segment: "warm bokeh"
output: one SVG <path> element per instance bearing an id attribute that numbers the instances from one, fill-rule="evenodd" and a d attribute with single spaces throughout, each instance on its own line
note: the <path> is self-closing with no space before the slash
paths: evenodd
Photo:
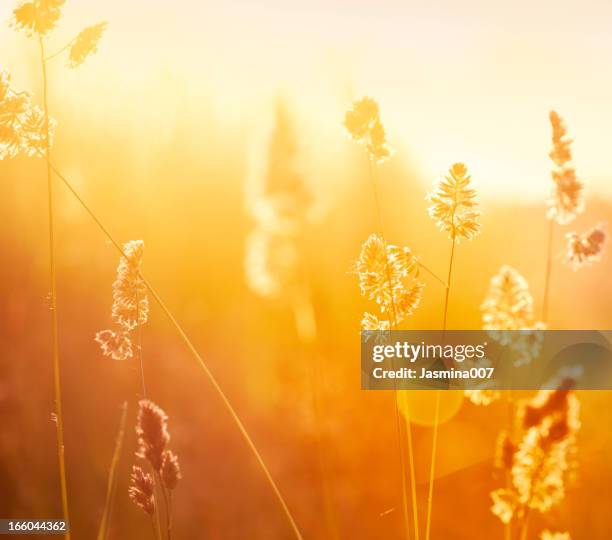
<path id="1" fill-rule="evenodd" d="M 427 214 L 426 193 L 455 160 L 468 164 L 482 213 L 480 236 L 457 245 L 447 327 L 481 328 L 480 307 L 491 278 L 503 264 L 511 264 L 527 279 L 538 313 L 542 309 L 548 229 L 545 200 L 551 191 L 549 109 L 556 109 L 568 123 L 577 174 L 586 184 L 586 209 L 574 222 L 554 229 L 549 316 L 550 328 L 610 329 L 611 255 L 577 272 L 563 264 L 565 233 L 612 220 L 610 142 L 612 75 L 610 68 L 612 3 L 595 1 L 494 3 L 477 0 L 430 2 L 378 1 L 248 2 L 73 0 L 64 5 L 62 20 L 48 41 L 50 50 L 60 49 L 85 25 L 109 21 L 96 54 L 77 70 L 67 70 L 61 57 L 49 67 L 50 111 L 58 123 L 52 159 L 118 241 L 145 240 L 143 271 L 204 358 L 251 434 L 306 539 L 403 538 L 394 393 L 360 390 L 359 333 L 363 309 L 374 309 L 359 293 L 357 277 L 350 273 L 363 241 L 379 227 L 366 153 L 346 135 L 341 123 L 352 100 L 364 94 L 375 96 L 394 156 L 374 169 L 388 242 L 411 247 L 438 275 L 446 274 L 451 243 Z M 120 463 L 110 539 L 153 538 L 147 518 L 126 496 L 136 439 L 133 428 L 141 390 L 139 366 L 134 359 L 119 363 L 103 356 L 93 336 L 111 324 L 112 287 L 119 255 L 97 226 L 56 177 L 55 181 L 58 308 L 68 489 L 73 538 L 94 538 L 99 527 L 122 402 L 128 401 L 128 429 Z M 0 518 L 60 518 L 50 335 L 46 171 L 43 159 L 22 157 L 0 162 L 0 424 Z M 141 329 L 147 395 L 168 412 L 172 447 L 180 458 L 183 477 L 174 494 L 174 539 L 292 539 L 291 529 L 260 469 L 216 392 L 159 306 L 151 299 L 150 322 Z M 491 512 L 490 492 L 505 481 L 493 464 L 497 437 L 508 421 L 505 401 L 478 408 L 455 392 L 442 395 L 431 540 L 504 539 L 504 527 Z M 282 294 L 272 300 L 255 295 L 245 279 L 245 249 L 256 223 L 252 208 L 257 195 L 275 186 L 307 185 L 309 212 L 299 243 L 313 320 Z M 531 519 L 528 539 L 536 539 L 543 528 L 570 532 L 573 539 L 606 540 L 610 537 L 612 396 L 605 392 L 580 392 L 582 429 L 578 432 L 577 474 L 560 506 Z M 434 393 L 409 395 L 422 540 L 424 532 L 431 453 Z M 0 28 L 0 69 L 9 69 L 15 88 L 31 90 L 41 103 L 37 42 L 3 24 Z M 402 325 L 406 328 L 440 328 L 445 289 L 425 272 L 422 305 Z M 0 4 L 0 21 L 9 21 L 14 6 L 7 0 Z M 313 408 L 313 379 L 319 404 Z"/>

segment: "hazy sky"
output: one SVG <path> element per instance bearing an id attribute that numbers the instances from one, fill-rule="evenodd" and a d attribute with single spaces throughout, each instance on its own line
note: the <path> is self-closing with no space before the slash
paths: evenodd
<path id="1" fill-rule="evenodd" d="M 213 100 L 228 122 L 250 122 L 260 109 L 253 105 L 281 91 L 291 96 L 314 132 L 319 125 L 322 136 L 333 134 L 347 100 L 366 93 L 380 101 L 383 119 L 392 142 L 428 183 L 453 160 L 464 160 L 470 165 L 485 194 L 511 194 L 541 197 L 547 193 L 549 136 L 548 111 L 554 107 L 566 119 L 573 136 L 576 168 L 591 190 L 612 195 L 612 160 L 608 158 L 612 144 L 612 68 L 612 1 L 533 1 L 449 0 L 439 1 L 359 0 L 294 2 L 275 0 L 227 2 L 126 0 L 67 0 L 62 26 L 53 39 L 58 46 L 84 23 L 107 19 L 110 26 L 97 58 L 66 86 L 66 94 L 78 100 L 83 88 L 93 89 L 103 73 L 100 91 L 116 88 L 115 99 L 137 93 L 162 73 L 185 85 L 194 100 L 199 94 Z M 14 67 L 26 45 L 25 39 L 3 26 L 0 30 L 1 63 L 7 61 L 18 79 L 21 69 Z M 3 0 L 0 6 L 0 20 L 9 20 L 12 2 Z M 168 95 L 158 114 L 174 96 Z"/>

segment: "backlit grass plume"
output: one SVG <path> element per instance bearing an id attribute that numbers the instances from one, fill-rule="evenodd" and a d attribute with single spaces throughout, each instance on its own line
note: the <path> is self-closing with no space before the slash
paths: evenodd
<path id="1" fill-rule="evenodd" d="M 156 473 L 160 474 L 165 450 L 170 438 L 168 431 L 167 422 L 168 418 L 164 411 L 150 400 L 141 400 L 139 403 L 139 410 L 136 431 L 138 439 L 138 449 L 137 456 L 148 461 Z"/>
<path id="2" fill-rule="evenodd" d="M 376 302 L 381 318 L 376 315 L 366 312 L 362 320 L 362 329 L 367 330 L 387 330 L 395 327 L 414 312 L 420 302 L 424 285 L 418 279 L 418 261 L 409 248 L 385 244 L 380 235 L 372 234 L 362 245 L 359 258 L 355 264 L 354 271 L 358 275 L 361 294 L 367 298 Z"/>
<path id="3" fill-rule="evenodd" d="M 607 238 L 607 234 L 603 225 L 600 223 L 582 234 L 575 232 L 566 234 L 567 242 L 565 261 L 574 271 L 594 263 L 601 258 Z"/>
<path id="4" fill-rule="evenodd" d="M 548 218 L 554 220 L 560 224 L 566 224 L 573 220 L 584 208 L 583 184 L 577 177 L 572 161 L 571 145 L 572 141 L 568 136 L 566 126 L 562 119 L 555 111 L 551 111 L 549 116 L 552 129 L 552 141 L 553 147 L 549 155 L 553 163 L 552 178 L 554 185 L 553 193 L 548 202 Z"/>
<path id="5" fill-rule="evenodd" d="M 267 158 L 261 169 L 252 175 L 253 189 L 254 193 L 249 200 L 249 210 L 256 223 L 254 230 L 247 239 L 245 259 L 245 271 L 247 283 L 254 292 L 265 297 L 272 298 L 291 297 L 300 285 L 300 277 L 303 258 L 301 251 L 302 238 L 304 231 L 310 220 L 310 213 L 312 209 L 312 197 L 306 181 L 300 172 L 298 162 L 298 147 L 295 132 L 286 105 L 280 99 L 276 106 L 273 128 L 268 141 Z"/>
<path id="6" fill-rule="evenodd" d="M 442 330 L 446 331 L 450 299 L 453 267 L 456 245 L 460 239 L 472 240 L 480 233 L 479 213 L 476 200 L 476 191 L 471 185 L 471 177 L 465 164 L 458 162 L 452 165 L 448 172 L 427 197 L 431 204 L 428 210 L 430 216 L 443 232 L 448 233 L 451 243 L 442 322 Z M 434 478 L 436 458 L 439 414 L 440 408 L 440 390 L 437 389 L 434 412 L 433 437 L 430 472 L 429 477 L 428 503 L 426 525 L 425 540 L 429 540 L 431 533 Z M 485 398 L 483 394 L 473 394 L 471 399 Z"/>
<path id="7" fill-rule="evenodd" d="M 510 473 L 511 483 L 505 488 L 497 489 L 490 494 L 493 500 L 492 512 L 504 523 L 517 523 L 521 532 L 520 539 L 526 538 L 529 516 L 532 511 L 547 512 L 564 498 L 566 486 L 574 467 L 573 457 L 576 444 L 576 434 L 580 427 L 578 398 L 571 389 L 572 381 L 564 380 L 556 391 L 541 391 L 518 412 L 523 429 L 523 434 L 517 444 L 508 439 L 505 458 L 497 464 Z"/>
<path id="8" fill-rule="evenodd" d="M 95 339 L 100 345 L 104 355 L 116 360 L 127 360 L 133 356 L 134 348 L 132 341 L 132 333 L 135 328 L 146 323 L 148 319 L 149 305 L 146 286 L 140 273 L 145 243 L 141 240 L 133 240 L 123 244 L 123 252 L 117 268 L 117 276 L 113 284 L 113 295 L 112 318 L 116 325 L 115 329 L 104 330 L 97 333 Z"/>
<path id="9" fill-rule="evenodd" d="M 483 330 L 518 330 L 532 328 L 535 323 L 534 300 L 526 280 L 517 270 L 507 265 L 503 265 L 495 276 L 491 278 L 487 294 L 481 306 Z"/>
<path id="10" fill-rule="evenodd" d="M 73 41 L 69 49 L 69 60 L 68 64 L 70 68 L 75 68 L 81 65 L 87 57 L 93 54 L 97 51 L 98 44 L 107 25 L 107 22 L 102 22 L 88 27 L 81 31 Z"/>
<path id="11" fill-rule="evenodd" d="M 165 412 L 153 402 L 145 399 L 140 401 L 136 430 L 138 445 L 136 457 L 145 461 L 150 469 L 151 473 L 146 473 L 138 466 L 133 466 L 132 483 L 128 493 L 131 499 L 145 512 L 156 519 L 154 524 L 159 538 L 162 537 L 160 523 L 162 519 L 161 505 L 155 502 L 163 499 L 167 538 L 171 539 L 172 521 L 171 495 L 181 477 L 181 472 L 177 456 L 168 447 L 170 437 L 168 429 L 168 418 Z"/>
<path id="12" fill-rule="evenodd" d="M 518 366 L 529 362 L 539 354 L 543 337 L 542 332 L 547 326 L 536 319 L 533 299 L 526 280 L 517 270 L 505 264 L 491 280 L 487 294 L 481 306 L 483 329 L 488 330 L 490 336 L 514 353 L 513 362 Z"/>
<path id="13" fill-rule="evenodd" d="M 128 494 L 131 500 L 149 516 L 153 516 L 156 507 L 155 502 L 155 493 L 154 495 L 155 485 L 152 475 L 143 471 L 141 467 L 134 465 L 132 471 L 130 478 L 131 483 L 128 489 Z"/>
<path id="14" fill-rule="evenodd" d="M 44 157 L 48 137 L 50 147 L 52 144 L 56 123 L 53 119 L 49 119 L 48 128 L 45 113 L 38 107 L 32 104 L 32 97 L 30 93 L 13 89 L 10 84 L 10 74 L 5 70 L 0 70 L 0 160 L 15 157 L 19 154 L 30 156 Z"/>
<path id="15" fill-rule="evenodd" d="M 373 99 L 367 96 L 355 101 L 354 101 L 350 109 L 345 113 L 344 126 L 351 138 L 359 143 L 364 145 L 372 162 L 377 163 L 381 163 L 390 157 L 392 152 L 387 143 L 385 131 L 380 118 L 378 103 Z"/>
<path id="16" fill-rule="evenodd" d="M 476 201 L 476 191 L 470 186 L 471 180 L 466 166 L 462 163 L 455 163 L 449 170 L 448 174 L 441 180 L 435 189 L 427 198 L 432 203 L 429 209 L 429 214 L 442 230 L 448 233 L 451 240 L 472 239 L 480 233 L 479 214 Z"/>
<path id="17" fill-rule="evenodd" d="M 25 31 L 29 35 L 36 34 L 40 36 L 44 36 L 54 29 L 61 16 L 61 8 L 66 0 L 33 0 L 20 2 L 13 12 L 14 19 L 12 23 L 17 29 Z"/>

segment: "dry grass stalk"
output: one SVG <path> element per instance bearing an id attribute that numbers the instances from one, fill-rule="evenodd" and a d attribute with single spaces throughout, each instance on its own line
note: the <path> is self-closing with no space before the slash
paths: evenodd
<path id="1" fill-rule="evenodd" d="M 362 293 L 376 299 L 381 313 L 388 318 L 382 321 L 375 315 L 365 313 L 361 323 L 364 330 L 386 330 L 396 327 L 400 319 L 410 314 L 420 301 L 422 285 L 416 282 L 407 290 L 392 269 L 400 263 L 401 255 L 392 263 L 391 254 L 387 247 L 382 211 L 375 174 L 374 167 L 388 159 L 393 154 L 388 145 L 384 128 L 381 122 L 378 103 L 371 98 L 365 97 L 355 101 L 345 115 L 344 126 L 348 134 L 352 139 L 366 148 L 370 179 L 372 186 L 379 228 L 379 235 L 371 235 L 363 246 L 355 270 L 359 277 Z M 404 530 L 405 538 L 410 538 L 408 503 L 406 480 L 407 471 L 404 453 L 404 439 L 402 435 L 402 424 L 398 401 L 401 395 L 394 389 L 394 407 L 397 430 L 399 457 L 401 472 L 402 503 Z M 413 518 L 415 538 L 419 539 L 418 517 L 416 495 L 416 483 L 411 432 L 411 424 L 407 409 L 405 409 L 405 426 L 408 449 L 413 510 Z M 401 251 L 410 254 L 408 247 Z"/>
<path id="2" fill-rule="evenodd" d="M 47 36 L 55 27 L 61 16 L 61 8 L 65 0 L 23 0 L 13 11 L 13 17 L 10 23 L 13 27 L 36 39 L 39 48 L 42 85 L 43 111 L 30 105 L 28 94 L 12 92 L 8 86 L 8 78 L 0 75 L 0 160 L 6 155 L 12 157 L 21 151 L 29 155 L 38 155 L 44 157 L 46 162 L 48 205 L 49 257 L 52 351 L 54 377 L 55 411 L 61 498 L 63 519 L 69 523 L 68 499 L 64 450 L 64 427 L 60 373 L 59 340 L 57 320 L 57 297 L 55 257 L 55 229 L 51 158 L 52 133 L 56 124 L 50 120 L 48 101 L 48 84 L 45 40 Z M 69 540 L 70 536 L 69 531 L 64 537 Z"/>
<path id="3" fill-rule="evenodd" d="M 442 330 L 446 331 L 455 250 L 457 242 L 463 239 L 470 240 L 476 237 L 480 232 L 479 213 L 477 209 L 476 192 L 471 186 L 471 177 L 465 164 L 459 162 L 452 165 L 448 172 L 427 197 L 431 204 L 428 210 L 430 216 L 436 223 L 442 231 L 447 232 L 451 241 L 451 248 L 446 285 L 443 315 Z M 440 405 L 441 391 L 437 389 L 434 412 L 433 437 L 429 480 L 428 501 L 425 539 L 429 540 L 431 532 L 433 497 Z"/>
<path id="4" fill-rule="evenodd" d="M 166 533 L 168 540 L 172 537 L 171 492 L 175 489 L 181 474 L 177 456 L 167 448 L 170 438 L 168 430 L 168 417 L 162 409 L 150 400 L 140 400 L 136 431 L 138 442 L 138 447 L 135 456 L 147 462 L 152 472 L 151 474 L 145 474 L 140 467 L 134 466 L 134 470 L 129 494 L 133 501 L 144 511 L 151 516 L 155 513 L 158 530 L 162 513 L 155 491 L 160 494 L 164 501 L 164 513 L 166 517 Z"/>
<path id="5" fill-rule="evenodd" d="M 142 393 L 142 397 L 146 397 L 146 391 L 143 359 L 141 341 L 141 328 L 148 321 L 149 305 L 146 286 L 142 277 L 141 272 L 144 248 L 144 242 L 140 240 L 132 240 L 123 245 L 122 252 L 117 269 L 117 275 L 113 285 L 113 295 L 112 318 L 117 328 L 103 330 L 96 333 L 94 340 L 99 343 L 103 354 L 115 360 L 123 361 L 133 357 L 136 349 L 136 355 L 139 362 Z M 138 328 L 138 343 L 134 344 L 133 333 Z"/>
<path id="6" fill-rule="evenodd" d="M 566 126 L 562 119 L 555 111 L 551 111 L 549 115 L 552 131 L 552 148 L 549 156 L 553 164 L 551 173 L 553 182 L 553 193 L 547 202 L 548 206 L 547 217 L 549 221 L 546 268 L 542 308 L 542 319 L 545 323 L 548 318 L 550 283 L 552 269 L 554 224 L 564 225 L 574 220 L 578 215 L 584 211 L 584 184 L 577 178 L 572 159 L 571 145 L 573 141 L 568 136 Z"/>
<path id="7" fill-rule="evenodd" d="M 555 221 L 561 225 L 569 223 L 584 210 L 584 197 L 583 193 L 584 185 L 577 177 L 572 161 L 571 145 L 572 141 L 568 136 L 566 126 L 562 119 L 555 111 L 551 111 L 549 115 L 552 131 L 552 149 L 549 156 L 553 163 L 552 176 L 554 187 L 553 194 L 548 201 L 548 218 Z"/>
<path id="8" fill-rule="evenodd" d="M 122 409 L 117 437 L 109 471 L 107 489 L 104 509 L 99 531 L 97 536 L 97 540 L 106 540 L 109 532 L 112 513 L 116 490 L 118 465 L 123 444 L 127 414 L 127 402 L 123 402 Z"/>

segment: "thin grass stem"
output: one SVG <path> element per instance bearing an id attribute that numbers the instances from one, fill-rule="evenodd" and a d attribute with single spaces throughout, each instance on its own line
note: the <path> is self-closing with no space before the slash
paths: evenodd
<path id="1" fill-rule="evenodd" d="M 437 448 L 437 443 L 439 427 L 439 419 L 441 395 L 441 390 L 436 390 L 434 414 L 433 433 L 431 461 L 430 467 L 428 497 L 425 540 L 430 540 L 433 505 L 433 494 Z M 452 242 L 445 296 L 443 319 L 442 329 L 443 335 L 447 328 L 447 321 L 450 293 L 453 266 L 456 243 L 456 236 L 453 232 L 452 238 Z M 454 221 L 454 214 L 452 220 Z"/>
<path id="2" fill-rule="evenodd" d="M 163 483 L 160 472 L 155 471 L 156 482 L 158 486 L 158 491 L 161 491 L 164 503 L 166 522 L 167 540 L 171 540 L 171 512 L 169 500 L 167 491 Z"/>
<path id="3" fill-rule="evenodd" d="M 193 357 L 208 379 L 213 388 L 220 398 L 254 456 L 279 503 L 283 512 L 287 519 L 296 538 L 303 540 L 302 535 L 279 489 L 255 444 L 229 400 L 206 363 L 193 344 L 178 321 L 167 307 L 156 290 L 140 272 L 144 283 L 150 293 L 175 329 Z M 51 165 L 53 171 L 68 189 L 83 208 L 90 216 L 103 233 L 119 252 L 122 256 L 126 257 L 123 249 L 96 215 L 61 172 L 55 167 Z"/>
<path id="4" fill-rule="evenodd" d="M 552 266 L 553 243 L 554 231 L 554 219 L 549 219 L 548 237 L 547 244 L 547 256 L 545 276 L 542 309 L 542 321 L 546 323 L 548 319 L 549 301 L 549 296 L 551 276 Z"/>
<path id="5" fill-rule="evenodd" d="M 314 349 L 317 338 L 317 325 L 306 274 L 304 271 L 301 282 L 295 293 L 292 304 L 298 336 L 305 351 L 309 353 L 308 368 L 308 381 L 310 389 L 314 419 L 316 426 L 315 442 L 317 455 L 317 461 L 323 494 L 323 504 L 326 524 L 329 538 L 335 540 L 339 537 L 336 516 L 333 499 L 333 489 L 329 468 L 329 458 L 324 438 L 324 414 L 321 394 L 317 355 Z"/>
<path id="6" fill-rule="evenodd" d="M 48 206 L 49 252 L 49 268 L 51 292 L 50 296 L 51 318 L 52 350 L 54 381 L 56 435 L 57 439 L 62 513 L 65 522 L 69 524 L 69 513 L 64 448 L 64 436 L 61 383 L 57 310 L 57 286 L 55 256 L 54 209 L 49 128 L 48 83 L 43 37 L 39 35 L 40 58 L 42 74 L 43 90 L 43 104 L 45 115 L 45 156 L 47 176 Z M 65 539 L 70 540 L 70 532 L 65 532 Z"/>
<path id="7" fill-rule="evenodd" d="M 116 490 L 117 480 L 117 471 L 124 439 L 125 429 L 127 414 L 127 402 L 123 402 L 118 433 L 116 439 L 115 446 L 109 470 L 105 503 L 103 514 L 97 538 L 97 540 L 106 540 L 109 532 Z"/>
<path id="8" fill-rule="evenodd" d="M 401 413 L 399 409 L 398 399 L 399 395 L 394 379 L 394 393 L 393 397 L 396 422 L 399 456 L 400 461 L 401 477 L 403 521 L 405 538 L 408 540 L 410 535 L 407 484 L 406 482 L 407 470 L 405 461 L 402 431 Z M 394 329 L 397 325 L 397 312 L 393 292 L 389 261 L 387 255 L 387 245 L 381 205 L 376 181 L 373 168 L 372 159 L 368 159 L 370 181 L 372 185 L 379 230 L 383 244 L 386 262 L 385 265 L 392 308 L 390 326 Z M 418 540 L 418 517 L 415 504 L 416 498 L 416 488 L 413 487 L 412 497 L 413 501 L 413 518 L 415 533 L 415 538 Z M 409 443 L 409 449 L 410 473 L 413 485 L 415 481 L 414 460 L 412 453 L 412 445 Z M 411 429 L 409 417 L 405 416 L 407 434 Z"/>

